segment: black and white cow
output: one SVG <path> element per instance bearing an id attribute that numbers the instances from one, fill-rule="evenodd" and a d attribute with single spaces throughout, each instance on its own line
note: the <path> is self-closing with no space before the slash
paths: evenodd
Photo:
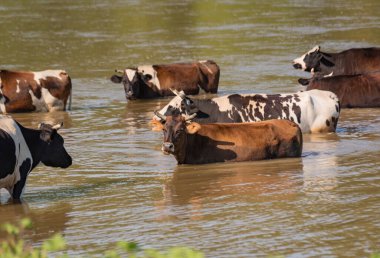
<path id="1" fill-rule="evenodd" d="M 166 96 L 175 96 L 170 89 L 182 90 L 187 94 L 194 95 L 199 94 L 201 89 L 208 93 L 216 93 L 218 89 L 220 70 L 218 65 L 214 61 L 208 60 L 194 62 L 139 66 L 135 68 L 128 68 L 123 71 L 116 71 L 123 74 L 121 75 L 113 75 L 110 80 L 115 83 L 123 83 L 125 92 L 126 99 L 130 100 L 135 99 L 141 99 L 156 98 Z"/>
<path id="2" fill-rule="evenodd" d="M 54 126 L 47 124 L 40 124 L 39 129 L 37 130 L 26 128 L 21 125 L 13 119 L 7 116 L 0 115 L 0 189 L 3 188 L 7 189 L 13 199 L 20 199 L 22 193 L 25 185 L 28 174 L 41 162 L 46 166 L 66 168 L 72 164 L 72 159 L 64 147 L 64 139 L 56 132 L 63 124 L 59 124 Z"/>
<path id="3" fill-rule="evenodd" d="M 333 93 L 328 91 L 312 90 L 313 91 L 300 92 L 292 94 L 237 94 L 227 95 L 210 99 L 200 99 L 190 98 L 181 92 L 174 98 L 162 109 L 156 112 L 152 122 L 164 120 L 164 116 L 180 113 L 186 118 L 193 117 L 192 121 L 200 123 L 229 123 L 252 122 L 274 119 L 285 119 L 290 120 L 298 124 L 304 133 L 331 132 L 335 132 L 340 112 L 340 107 L 338 97 Z"/>
<path id="4" fill-rule="evenodd" d="M 342 75 L 353 75 L 367 73 L 376 71 L 380 71 L 380 48 L 353 48 L 337 53 L 326 53 L 321 51 L 319 46 L 315 46 L 315 47 L 300 57 L 293 60 L 293 67 L 296 69 L 300 69 L 304 71 L 311 72 L 316 76 L 320 77 Z"/>

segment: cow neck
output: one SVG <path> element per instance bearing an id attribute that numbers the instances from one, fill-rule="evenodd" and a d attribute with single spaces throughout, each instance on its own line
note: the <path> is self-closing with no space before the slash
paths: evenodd
<path id="1" fill-rule="evenodd" d="M 26 143 L 29 149 L 33 159 L 32 169 L 31 170 L 35 168 L 39 163 L 41 161 L 41 157 L 42 153 L 45 143 L 40 139 L 40 135 L 41 131 L 39 130 L 32 129 L 26 128 L 18 124 L 19 127 L 22 133 Z"/>

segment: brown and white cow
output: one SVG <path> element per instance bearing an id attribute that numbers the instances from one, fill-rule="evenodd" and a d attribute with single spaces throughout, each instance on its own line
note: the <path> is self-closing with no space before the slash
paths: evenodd
<path id="1" fill-rule="evenodd" d="M 339 97 L 341 108 L 357 108 L 376 107 L 380 107 L 380 72 L 376 73 L 372 73 L 353 75 L 343 75 L 320 78 L 312 78 L 309 83 L 306 89 L 307 91 L 316 89 L 320 90 L 329 91 L 334 93 Z"/>
<path id="2" fill-rule="evenodd" d="M 173 96 L 171 89 L 174 89 L 179 91 L 183 90 L 186 94 L 193 95 L 198 94 L 201 89 L 208 93 L 217 93 L 220 74 L 220 70 L 218 66 L 214 61 L 208 60 L 202 61 L 188 63 L 161 64 L 159 65 L 146 65 L 135 68 L 128 68 L 123 71 L 117 71 L 123 73 L 123 76 L 113 75 L 110 80 L 115 83 L 123 83 L 126 97 L 128 100 L 135 99 L 141 99 L 154 98 L 166 96 Z"/>
<path id="3" fill-rule="evenodd" d="M 37 112 L 46 112 L 62 110 L 66 110 L 67 101 L 71 95 L 72 84 L 69 75 L 63 70 L 46 70 L 37 72 L 27 71 L 18 71 L 0 70 L 0 111 L 3 113 L 28 112 L 34 111 Z"/>
<path id="4" fill-rule="evenodd" d="M 166 116 L 165 124 L 157 123 L 155 130 L 163 130 L 164 136 L 164 141 L 162 145 L 162 150 L 164 154 L 173 154 L 179 164 L 199 164 L 232 161 L 246 161 L 268 159 L 290 157 L 300 157 L 303 143 L 301 130 L 295 123 L 288 120 L 270 120 L 261 122 L 249 123 L 225 124 L 200 124 L 193 122 L 188 124 L 182 115 Z"/>
<path id="5" fill-rule="evenodd" d="M 293 67 L 297 69 L 301 69 L 305 71 L 311 72 L 318 77 L 342 75 L 352 75 L 366 73 L 376 71 L 380 71 L 380 48 L 373 47 L 371 48 L 353 48 L 337 53 L 328 53 L 320 51 L 320 46 L 317 46 L 312 49 L 300 57 L 293 60 Z"/>
<path id="6" fill-rule="evenodd" d="M 0 115 L 0 189 L 5 187 L 14 199 L 20 199 L 22 193 L 29 173 L 41 162 L 46 166 L 66 168 L 72 164 L 72 159 L 64 147 L 64 141 L 57 131 L 63 124 L 54 125 L 44 124 L 40 124 L 39 129 L 37 130 L 26 128 L 21 125 L 9 116 Z"/>

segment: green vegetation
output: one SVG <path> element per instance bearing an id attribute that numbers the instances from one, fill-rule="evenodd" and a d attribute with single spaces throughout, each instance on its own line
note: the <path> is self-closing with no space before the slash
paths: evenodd
<path id="1" fill-rule="evenodd" d="M 33 247 L 31 243 L 25 242 L 22 238 L 22 232 L 26 229 L 31 228 L 32 222 L 28 219 L 23 219 L 18 226 L 8 223 L 1 226 L 1 230 L 4 230 L 7 234 L 7 238 L 0 244 L 0 258 L 45 258 L 49 257 L 49 253 L 55 252 L 59 252 L 62 254 L 57 256 L 56 254 L 53 256 L 62 258 L 69 257 L 65 251 L 66 245 L 64 238 L 61 234 L 55 234 L 49 239 L 43 242 L 40 247 Z M 117 243 L 114 249 L 106 251 L 103 255 L 103 257 L 110 258 L 119 258 L 123 257 L 134 258 L 204 258 L 204 256 L 201 252 L 185 247 L 173 247 L 164 252 L 153 249 L 142 249 L 135 243 L 122 241 Z"/>

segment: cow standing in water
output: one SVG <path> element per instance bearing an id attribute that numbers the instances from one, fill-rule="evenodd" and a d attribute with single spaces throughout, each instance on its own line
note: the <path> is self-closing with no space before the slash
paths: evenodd
<path id="1" fill-rule="evenodd" d="M 318 90 L 302 92 L 288 94 L 234 94 L 208 99 L 197 99 L 188 97 L 182 92 L 176 92 L 177 96 L 170 101 L 165 107 L 156 112 L 153 122 L 156 120 L 163 121 L 161 117 L 178 112 L 185 117 L 193 117 L 193 121 L 203 124 L 206 123 L 229 123 L 254 122 L 275 119 L 285 119 L 290 120 L 299 125 L 303 133 L 308 133 L 335 132 L 340 112 L 339 100 L 335 94 L 331 92 Z"/>
<path id="2" fill-rule="evenodd" d="M 66 110 L 67 101 L 71 95 L 72 86 L 70 78 L 66 72 L 62 70 L 48 70 L 36 72 L 32 72 L 1 70 L 0 73 L 0 111 L 3 113 L 28 112 L 34 111 L 37 112 L 46 112 L 62 110 Z M 69 103 L 69 110 L 71 102 L 70 98 Z"/>
<path id="3" fill-rule="evenodd" d="M 300 69 L 304 71 L 311 72 L 318 77 L 345 75 L 353 75 L 380 71 L 380 48 L 353 48 L 337 53 L 325 53 L 320 50 L 320 46 L 317 46 L 312 49 L 300 57 L 293 60 L 293 67 L 296 69 Z"/>
<path id="4" fill-rule="evenodd" d="M 308 84 L 306 91 L 318 89 L 319 90 L 329 91 L 334 93 L 338 96 L 342 108 L 357 108 L 380 107 L 380 72 L 376 73 L 365 74 L 349 75 L 342 75 L 329 77 L 317 78 L 312 78 Z"/>
<path id="5" fill-rule="evenodd" d="M 208 60 L 189 63 L 182 63 L 140 66 L 136 68 L 128 68 L 123 71 L 119 71 L 124 74 L 122 76 L 114 75 L 111 77 L 111 81 L 115 83 L 123 83 L 125 92 L 126 99 L 130 100 L 135 99 L 144 99 L 161 97 L 166 96 L 175 96 L 170 89 L 174 89 L 179 91 L 183 90 L 186 94 L 193 95 L 199 94 L 201 89 L 208 93 L 217 93 L 220 74 L 220 70 L 218 66 L 214 61 Z"/>
<path id="6" fill-rule="evenodd" d="M 288 120 L 271 120 L 260 122 L 251 123 L 205 124 L 200 125 L 194 122 L 187 124 L 186 120 L 182 115 L 165 116 L 165 124 L 157 123 L 155 130 L 162 130 L 164 134 L 164 141 L 162 145 L 162 150 L 164 154 L 173 154 L 179 164 L 200 164 L 217 162 L 236 161 L 246 161 L 290 157 L 300 157 L 303 143 L 301 130 L 295 123 Z"/>
<path id="7" fill-rule="evenodd" d="M 13 199 L 20 199 L 22 193 L 25 185 L 28 174 L 41 162 L 46 166 L 66 168 L 72 164 L 72 159 L 64 147 L 64 141 L 57 131 L 63 124 L 59 124 L 54 126 L 47 124 L 41 124 L 37 130 L 26 128 L 21 125 L 11 118 L 6 116 L 0 115 L 0 189 L 3 188 L 7 189 Z"/>

